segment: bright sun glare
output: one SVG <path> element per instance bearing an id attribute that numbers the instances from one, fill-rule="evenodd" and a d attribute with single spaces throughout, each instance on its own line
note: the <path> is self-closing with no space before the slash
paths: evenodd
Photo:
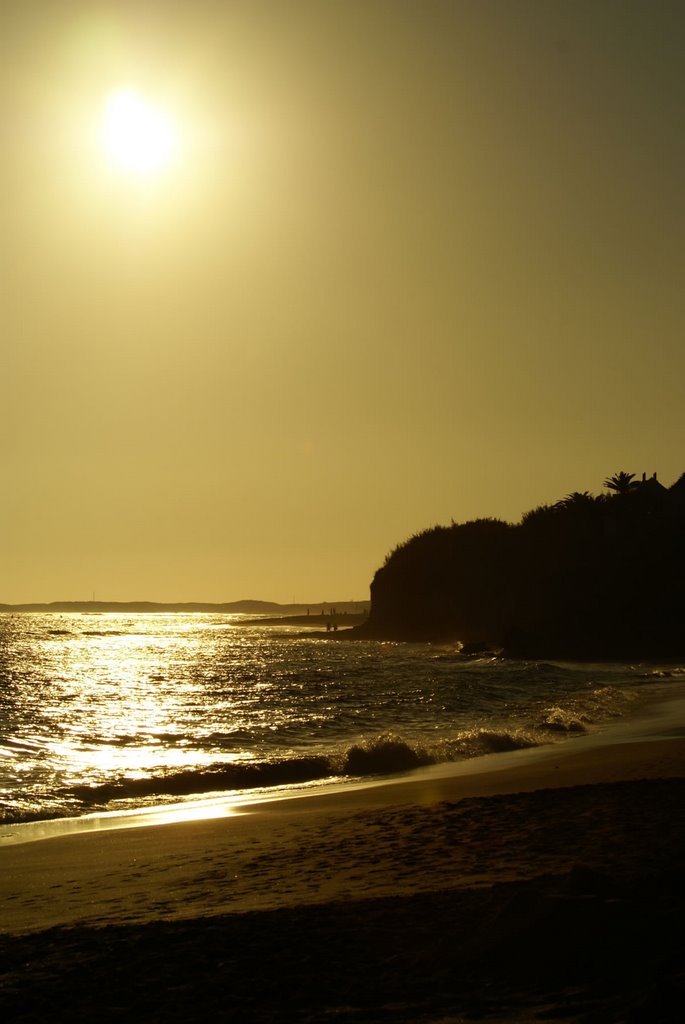
<path id="1" fill-rule="evenodd" d="M 149 102 L 135 90 L 126 88 L 114 91 L 105 99 L 102 127 L 102 143 L 109 159 L 114 166 L 127 173 L 138 176 L 147 176 L 162 170 L 173 158 L 177 144 L 177 133 L 174 123 L 163 109 Z"/>

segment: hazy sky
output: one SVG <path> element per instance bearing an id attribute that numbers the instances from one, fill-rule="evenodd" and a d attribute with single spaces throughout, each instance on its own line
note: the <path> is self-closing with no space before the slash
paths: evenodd
<path id="1" fill-rule="evenodd" d="M 395 544 L 428 525 L 491 515 L 517 521 L 525 510 L 576 489 L 600 491 L 603 478 L 619 470 L 654 472 L 667 484 L 685 471 L 685 160 L 685 4 L 677 0 L 244 0 L 111 0 L 4 0 L 0 10 L 1 398 L 0 601 L 79 599 L 232 600 L 243 598 L 308 601 L 366 598 L 372 573 Z M 157 173 L 133 178 L 105 157 L 99 135 L 104 99 L 122 86 L 165 108 L 177 127 L 175 158 Z"/>

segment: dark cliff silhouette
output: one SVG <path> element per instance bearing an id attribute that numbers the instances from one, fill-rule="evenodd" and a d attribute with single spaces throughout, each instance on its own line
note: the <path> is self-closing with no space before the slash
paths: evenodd
<path id="1" fill-rule="evenodd" d="M 493 518 L 436 527 L 415 535 L 392 551 L 372 581 L 370 619 L 355 631 L 357 636 L 422 641 L 460 640 L 466 645 L 502 648 L 508 653 L 527 656 L 595 658 L 675 657 L 685 653 L 685 473 L 668 489 L 653 476 L 636 481 L 633 474 L 621 472 L 603 482 L 611 493 L 574 492 L 559 501 L 530 510 L 516 526 Z"/>

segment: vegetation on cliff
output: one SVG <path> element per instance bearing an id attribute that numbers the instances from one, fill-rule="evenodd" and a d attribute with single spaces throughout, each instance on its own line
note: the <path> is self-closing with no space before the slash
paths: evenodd
<path id="1" fill-rule="evenodd" d="M 604 481 L 606 493 L 573 492 L 555 503 L 530 510 L 516 526 L 493 518 L 433 527 L 410 538 L 391 552 L 371 583 L 371 613 L 359 635 L 408 640 L 459 640 L 468 645 L 500 647 L 511 653 L 535 656 L 624 658 L 677 656 L 685 653 L 685 473 L 668 489 L 654 476 L 637 481 L 632 473 L 620 472 Z"/>

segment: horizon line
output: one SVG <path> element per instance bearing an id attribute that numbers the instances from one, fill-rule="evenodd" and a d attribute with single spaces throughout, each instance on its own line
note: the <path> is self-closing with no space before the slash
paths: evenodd
<path id="1" fill-rule="evenodd" d="M 149 607 L 180 607 L 225 608 L 241 606 L 261 606 L 273 608 L 314 607 L 344 606 L 370 604 L 370 598 L 365 599 L 302 601 L 280 602 L 262 599 L 242 599 L 231 601 L 156 601 L 143 599 L 125 600 L 71 600 L 0 602 L 0 609 L 13 609 L 17 610 L 74 606 L 91 608 L 144 606 Z"/>

